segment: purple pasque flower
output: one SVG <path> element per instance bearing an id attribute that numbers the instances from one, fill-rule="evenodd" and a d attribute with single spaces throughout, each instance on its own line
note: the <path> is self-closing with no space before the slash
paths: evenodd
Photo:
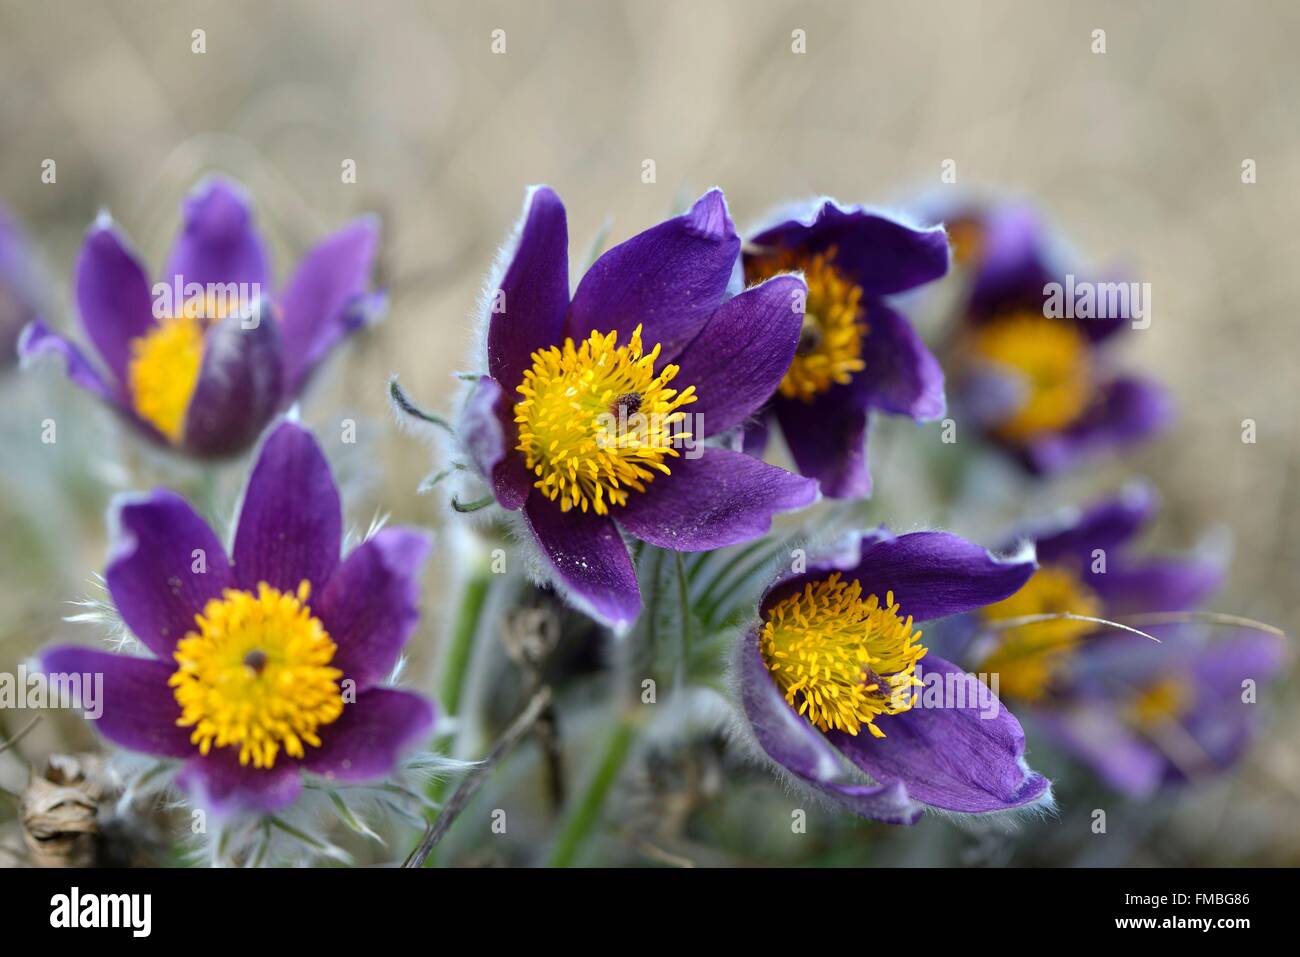
<path id="1" fill-rule="evenodd" d="M 1220 585 L 1224 571 L 1218 562 L 1194 555 L 1135 556 L 1131 545 L 1155 514 L 1158 501 L 1148 486 L 1134 484 L 1118 494 L 1026 529 L 1019 538 L 1034 541 L 1041 567 L 1019 592 L 976 613 L 968 661 L 975 670 L 996 677 L 999 694 L 1016 702 L 1057 745 L 1091 767 L 1109 786 L 1135 796 L 1147 796 L 1165 783 L 1197 777 L 1229 766 L 1243 751 L 1255 722 L 1255 704 L 1242 699 L 1242 682 L 1249 679 L 1261 686 L 1281 668 L 1283 642 L 1274 635 L 1241 631 L 1212 641 L 1189 625 L 1151 627 L 1138 618 L 1134 624 L 1159 638 L 1159 644 L 1137 635 L 1113 632 L 1092 622 L 1067 619 L 1041 621 L 990 631 L 988 626 L 1030 616 L 1065 613 L 1123 622 L 1132 615 L 1195 609 Z"/>
<path id="2" fill-rule="evenodd" d="M 949 662 L 928 654 L 914 625 L 995 603 L 1018 590 L 1034 571 L 1033 557 L 1022 555 L 1004 559 L 952 534 L 921 531 L 896 537 L 881 529 L 855 536 L 836 554 L 809 560 L 807 571 L 783 576 L 767 590 L 759 606 L 760 620 L 737 644 L 734 674 L 744 714 L 758 745 L 780 770 L 858 815 L 897 824 L 915 824 L 926 806 L 956 813 L 984 813 L 1047 805 L 1051 802 L 1050 783 L 1025 765 L 1023 732 L 1017 720 L 984 685 Z"/>
<path id="3" fill-rule="evenodd" d="M 817 497 L 815 483 L 729 449 L 702 445 L 704 439 L 738 428 L 774 391 L 794 355 L 802 319 L 803 282 L 795 276 L 778 277 L 726 299 L 740 244 L 720 190 L 708 191 L 686 214 L 672 218 L 603 253 L 569 294 L 566 213 L 560 198 L 546 186 L 530 191 L 512 255 L 494 291 L 487 335 L 487 374 L 477 381 L 457 433 L 502 508 L 523 513 L 525 535 L 537 543 L 549 576 L 581 607 L 606 623 L 630 623 L 642 607 L 638 583 L 621 531 L 651 545 L 681 551 L 709 551 L 765 534 L 774 514 L 808 505 Z"/>
<path id="4" fill-rule="evenodd" d="M 988 629 L 990 625 L 1022 618 L 1063 613 L 1122 622 L 1127 615 L 1180 611 L 1196 607 L 1222 583 L 1220 563 L 1197 555 L 1136 556 L 1131 545 L 1154 516 L 1159 503 L 1151 487 L 1136 483 L 1083 509 L 1068 509 L 1058 516 L 1022 529 L 1014 540 L 1034 542 L 1040 567 L 1022 589 L 1000 602 L 984 607 L 974 615 L 975 634 L 987 630 L 970 645 L 970 664 L 982 673 L 998 674 L 998 693 L 1014 700 L 1033 702 L 1050 697 L 1056 683 L 1067 674 L 1078 651 L 1104 628 L 1094 622 L 1069 619 L 1044 620 L 1007 628 Z"/>
<path id="5" fill-rule="evenodd" d="M 1032 721 L 1061 750 L 1090 769 L 1108 787 L 1134 798 L 1147 798 L 1166 786 L 1197 782 L 1231 768 L 1247 750 L 1258 728 L 1263 688 L 1283 671 L 1287 660 L 1284 638 L 1269 633 L 1237 630 L 1218 636 L 1189 625 L 1152 629 L 1161 643 L 1115 635 L 1098 639 L 1081 649 L 1067 680 L 1052 699 L 1033 708 Z"/>
<path id="6" fill-rule="evenodd" d="M 822 494 L 835 498 L 865 497 L 872 491 L 865 442 L 872 409 L 925 421 L 941 418 L 946 409 L 942 368 L 905 317 L 886 298 L 942 277 L 949 267 L 948 241 L 942 227 L 922 229 L 859 207 L 843 207 L 825 198 L 792 210 L 748 239 L 744 256 L 744 277 L 750 284 L 786 272 L 801 272 L 808 287 L 807 301 L 796 354 L 762 418 L 746 431 L 746 450 L 761 455 L 769 419 L 775 419 L 801 473 L 818 480 Z"/>
<path id="7" fill-rule="evenodd" d="M 308 430 L 285 421 L 265 439 L 246 488 L 230 555 L 205 521 L 178 495 L 162 489 L 118 501 L 106 584 L 121 619 L 152 656 L 136 657 L 71 646 L 54 647 L 41 656 L 42 669 L 51 674 L 103 674 L 101 734 L 123 748 L 184 762 L 177 782 L 214 812 L 271 812 L 292 802 L 301 790 L 303 773 L 346 783 L 381 778 L 394 769 L 400 752 L 429 735 L 434 710 L 423 697 L 383 686 L 418 620 L 418 571 L 431 545 L 426 534 L 403 528 L 385 528 L 340 560 L 343 510 L 326 458 Z"/>
<path id="8" fill-rule="evenodd" d="M 107 371 L 102 373 L 77 347 L 37 320 L 26 329 L 19 347 L 24 359 L 48 353 L 63 357 L 69 379 L 98 396 L 156 442 L 199 457 L 234 454 L 251 445 L 273 416 L 297 396 L 314 369 L 341 340 L 376 316 L 381 299 L 367 292 L 378 239 L 378 221 L 368 217 L 352 222 L 310 250 L 282 291 L 273 290 L 268 256 L 242 187 L 215 176 L 199 184 L 183 204 L 183 223 L 160 281 L 151 287 L 145 269 L 110 219 L 102 215 L 87 233 L 76 267 L 75 294 L 82 325 Z"/>
<path id="9" fill-rule="evenodd" d="M 17 223 L 4 208 L 0 206 L 0 370 L 9 369 L 17 360 L 16 346 L 21 330 L 41 313 L 45 300 L 41 274 L 27 240 Z"/>
<path id="10" fill-rule="evenodd" d="M 1049 236 L 1034 210 L 1020 203 L 957 214 L 961 256 L 970 273 L 969 292 L 955 339 L 956 364 L 950 368 L 961 407 L 991 441 L 1008 452 L 1033 474 L 1063 471 L 1084 458 L 1148 439 L 1170 420 L 1172 408 L 1165 390 L 1146 378 L 1114 371 L 1107 362 L 1106 347 L 1125 327 L 1144 328 L 1151 320 L 1149 295 L 1144 284 L 1077 277 L 1053 237 Z"/>

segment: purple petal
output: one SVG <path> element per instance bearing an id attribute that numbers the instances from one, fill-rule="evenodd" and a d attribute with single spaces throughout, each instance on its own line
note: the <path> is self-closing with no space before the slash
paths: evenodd
<path id="1" fill-rule="evenodd" d="M 863 342 L 862 353 L 865 369 L 854 376 L 853 387 L 860 391 L 872 406 L 894 414 L 906 415 L 918 421 L 931 421 L 944 417 L 946 410 L 943 372 L 938 362 L 904 316 L 881 302 L 874 302 L 867 307 L 868 333 Z"/>
<path id="2" fill-rule="evenodd" d="M 1014 204 L 996 208 L 986 214 L 981 225 L 981 238 L 969 309 L 977 319 L 1024 307 L 1036 312 L 1042 309 L 1044 297 L 1043 286 L 1062 273 L 1052 241 L 1035 210 L 1028 205 Z"/>
<path id="3" fill-rule="evenodd" d="M 660 343 L 664 360 L 674 358 L 697 335 L 722 301 L 741 246 L 721 191 L 714 189 L 702 196 L 689 212 L 653 227 L 603 253 L 581 280 L 572 302 L 564 334 L 579 342 L 594 330 L 604 334 L 617 329 L 619 343 L 626 342 L 637 325 L 644 324 L 643 338 L 648 347 Z"/>
<path id="4" fill-rule="evenodd" d="M 193 802 L 219 818 L 242 812 L 267 814 L 277 811 L 293 803 L 301 792 L 302 786 L 299 763 L 282 759 L 269 769 L 239 764 L 239 747 L 213 748 L 209 755 L 195 757 L 188 761 L 176 777 L 177 784 L 191 795 Z"/>
<path id="5" fill-rule="evenodd" d="M 234 572 L 239 588 L 254 589 L 261 581 L 282 591 L 295 591 L 302 579 L 311 582 L 313 596 L 319 596 L 339 562 L 342 521 L 341 503 L 326 458 L 311 433 L 294 422 L 285 422 L 275 428 L 263 444 L 245 492 L 234 543 Z"/>
<path id="6" fill-rule="evenodd" d="M 531 367 L 531 354 L 538 349 L 560 344 L 563 336 L 564 317 L 569 305 L 567 222 L 565 209 L 558 195 L 548 187 L 538 187 L 530 192 L 512 259 L 498 289 L 492 292 L 501 296 L 500 309 L 491 315 L 488 336 L 488 369 L 509 397 L 523 381 L 524 372 Z"/>
<path id="7" fill-rule="evenodd" d="M 1061 750 L 1089 768 L 1110 788 L 1134 798 L 1146 798 L 1157 791 L 1165 779 L 1169 765 L 1161 752 L 1135 732 L 1106 704 L 1099 706 L 1081 704 L 1038 715 L 1034 724 Z"/>
<path id="8" fill-rule="evenodd" d="M 150 287 L 143 268 L 119 236 L 111 221 L 103 218 L 88 230 L 77 261 L 75 282 L 77 305 L 86 333 L 119 383 L 126 383 L 132 340 L 147 333 L 154 325 Z"/>
<path id="9" fill-rule="evenodd" d="M 384 529 L 352 551 L 335 572 L 313 607 L 338 649 L 332 663 L 362 690 L 381 681 L 391 672 L 418 621 L 419 572 L 432 544 L 427 534 L 403 528 Z"/>
<path id="10" fill-rule="evenodd" d="M 1132 483 L 1119 493 L 1092 504 L 1081 513 L 1074 509 L 1063 512 L 1060 516 L 1024 529 L 1019 537 L 1035 541 L 1039 560 L 1045 563 L 1073 561 L 1086 567 L 1092 563 L 1094 550 L 1116 551 L 1133 539 L 1152 519 L 1158 506 L 1158 500 L 1152 488 L 1144 483 Z"/>
<path id="11" fill-rule="evenodd" d="M 92 721 L 98 731 L 111 742 L 133 751 L 168 757 L 187 757 L 196 753 L 196 746 L 190 743 L 190 730 L 176 726 L 182 711 L 167 681 L 177 668 L 173 663 L 62 645 L 47 651 L 40 658 L 40 668 L 46 675 L 100 675 L 99 701 L 91 701 L 85 689 L 80 705 L 88 711 L 103 709 L 100 717 Z M 94 678 L 89 686 L 83 677 L 82 688 L 93 687 Z"/>
<path id="12" fill-rule="evenodd" d="M 379 239 L 379 221 L 373 217 L 365 217 L 351 223 L 320 242 L 304 257 L 281 297 L 281 336 L 284 346 L 287 394 L 297 394 L 309 374 L 336 344 L 363 324 L 364 312 L 350 308 L 368 289 Z"/>
<path id="13" fill-rule="evenodd" d="M 120 386 L 115 383 L 106 382 L 77 346 L 48 328 L 44 321 L 37 319 L 27 325 L 19 339 L 18 350 L 24 367 L 28 367 L 43 356 L 50 355 L 62 360 L 67 377 L 80 387 L 94 394 L 123 413 L 130 414 L 119 397 Z"/>
<path id="14" fill-rule="evenodd" d="M 693 552 L 725 547 L 763 536 L 770 528 L 773 515 L 807 506 L 816 499 L 816 483 L 738 452 L 712 447 L 698 448 L 699 458 L 689 458 L 690 451 L 670 462 L 671 474 L 659 476 L 646 486 L 646 492 L 630 494 L 627 504 L 614 512 L 614 517 L 630 534 L 653 545 L 678 551 Z"/>
<path id="15" fill-rule="evenodd" d="M 381 778 L 393 772 L 402 751 L 428 737 L 434 722 L 434 710 L 428 701 L 418 695 L 391 689 L 373 688 L 358 695 L 354 704 L 347 705 L 337 721 L 318 730 L 322 743 L 319 748 L 308 748 L 301 765 L 309 771 L 337 781 L 356 782 Z"/>
<path id="16" fill-rule="evenodd" d="M 481 475 L 489 481 L 499 505 L 513 511 L 522 507 L 533 485 L 532 475 L 526 467 L 522 455 L 514 451 L 517 441 L 517 427 L 513 420 L 513 405 L 509 403 L 498 382 L 489 376 L 483 376 L 478 380 L 466 405 L 457 431 L 467 451 Z"/>
<path id="17" fill-rule="evenodd" d="M 1111 616 L 1144 612 L 1179 611 L 1197 607 L 1219 587 L 1223 578 L 1223 570 L 1217 563 L 1193 558 L 1154 558 L 1139 560 L 1109 561 L 1103 574 L 1093 573 L 1089 565 L 1085 581 L 1104 601 L 1107 614 Z"/>
<path id="18" fill-rule="evenodd" d="M 908 799 L 906 787 L 900 783 L 870 784 L 852 782 L 839 754 L 817 730 L 786 703 L 762 662 L 757 630 L 751 630 L 737 645 L 736 671 L 743 710 L 758 743 L 771 760 L 855 814 L 868 818 L 896 824 L 914 824 L 922 814 L 922 808 Z"/>
<path id="19" fill-rule="evenodd" d="M 1097 405 L 1080 422 L 1061 433 L 1036 440 L 1024 450 L 1024 459 L 1029 468 L 1038 473 L 1054 473 L 1076 464 L 1087 456 L 1111 449 L 1128 446 L 1149 438 L 1162 429 L 1172 417 L 1172 403 L 1164 389 L 1152 382 L 1135 378 L 1120 378 L 1111 383 L 1101 396 Z"/>
<path id="20" fill-rule="evenodd" d="M 1026 557 L 999 558 L 977 545 L 950 533 L 919 532 L 893 537 L 882 531 L 861 536 L 857 563 L 849 563 L 842 555 L 832 562 L 815 561 L 804 574 L 782 580 L 763 597 L 764 610 L 804 587 L 805 583 L 823 579 L 833 571 L 842 571 L 845 580 L 859 580 L 864 596 L 874 594 L 883 599 L 891 590 L 902 614 L 920 622 L 966 612 L 1001 600 L 1021 589 L 1035 571 L 1035 561 Z"/>
<path id="21" fill-rule="evenodd" d="M 183 224 L 174 246 L 163 279 L 170 284 L 179 279 L 184 285 L 241 283 L 261 288 L 255 298 L 270 299 L 268 259 L 261 238 L 253 224 L 253 217 L 243 188 L 221 177 L 214 177 L 199 184 L 186 198 L 182 206 Z"/>
<path id="22" fill-rule="evenodd" d="M 233 454 L 249 446 L 263 430 L 281 404 L 284 374 L 280 334 L 276 323 L 263 315 L 254 328 L 244 328 L 241 316 L 230 316 L 214 325 L 205 336 L 204 351 L 198 379 L 186 413 L 184 443 L 186 449 L 199 455 L 220 456 Z"/>
<path id="23" fill-rule="evenodd" d="M 872 482 L 867 462 L 867 431 L 869 415 L 866 409 L 853 407 L 851 403 L 843 401 L 851 386 L 837 386 L 810 402 L 778 397 L 773 403 L 774 412 L 789 450 L 801 474 L 818 480 L 822 494 L 829 498 L 843 499 L 866 498 L 871 494 Z"/>
<path id="24" fill-rule="evenodd" d="M 721 433 L 743 423 L 775 393 L 794 356 L 802 324 L 806 285 L 795 276 L 779 276 L 743 292 L 724 303 L 677 360 L 680 370 L 672 385 L 679 389 L 694 385 L 699 399 L 687 409 L 702 428 L 692 429 L 696 440 Z"/>
<path id="25" fill-rule="evenodd" d="M 857 207 L 841 208 L 834 201 L 826 200 L 811 219 L 790 219 L 765 230 L 752 238 L 753 246 L 797 250 L 811 256 L 835 248 L 834 264 L 859 284 L 869 298 L 905 291 L 939 278 L 948 271 L 950 246 L 943 227 L 915 228 L 892 218 Z"/>
<path id="26" fill-rule="evenodd" d="M 863 732 L 854 737 L 839 731 L 828 732 L 827 738 L 856 765 L 880 783 L 901 782 L 913 798 L 933 807 L 964 813 L 1000 811 L 1032 804 L 1051 794 L 1048 780 L 1027 768 L 1024 759 L 1024 733 L 1018 721 L 979 680 L 931 654 L 919 666 L 926 676 L 934 675 L 952 694 L 935 707 L 916 706 L 902 714 L 880 716 L 876 724 L 886 736 L 879 739 Z"/>
<path id="27" fill-rule="evenodd" d="M 233 586 L 233 575 L 222 544 L 205 522 L 180 495 L 160 488 L 147 495 L 121 497 L 115 502 L 113 544 L 105 575 L 107 588 L 120 615 L 133 634 L 158 657 L 169 663 L 177 642 L 196 626 L 195 619 L 209 600 L 221 597 L 223 590 Z"/>
<path id="28" fill-rule="evenodd" d="M 558 504 L 539 494 L 529 497 L 523 511 L 529 526 L 558 580 L 574 603 L 604 623 L 616 626 L 633 622 L 641 609 L 641 600 L 635 571 L 625 545 L 612 519 L 573 509 L 564 514 Z"/>
<path id="29" fill-rule="evenodd" d="M 1199 694 L 1224 703 L 1234 710 L 1252 710 L 1258 705 L 1242 703 L 1243 682 L 1248 679 L 1261 686 L 1278 677 L 1289 661 L 1285 640 L 1273 635 L 1253 632 L 1243 632 L 1209 641 L 1196 657 L 1191 666 L 1192 676 Z"/>

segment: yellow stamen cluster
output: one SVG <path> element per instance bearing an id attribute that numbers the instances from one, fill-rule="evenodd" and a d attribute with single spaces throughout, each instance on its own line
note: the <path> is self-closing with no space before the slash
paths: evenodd
<path id="1" fill-rule="evenodd" d="M 1058 675 L 1083 637 L 1096 629 L 1095 623 L 1062 618 L 1009 627 L 997 633 L 998 644 L 980 665 L 980 672 L 998 675 L 999 693 L 1025 700 L 1036 700 L 1046 694 L 1054 677 Z M 1016 594 L 980 610 L 981 617 L 987 624 L 1040 615 L 1069 613 L 1089 617 L 1099 617 L 1103 603 L 1070 569 L 1057 566 L 1043 566 Z"/>
<path id="2" fill-rule="evenodd" d="M 1061 429 L 1074 423 L 1089 406 L 1092 396 L 1092 379 L 1089 344 L 1083 333 L 1074 323 L 1029 312 L 1021 312 L 990 321 L 973 332 L 972 351 L 978 359 L 1002 367 L 1018 376 L 1025 391 L 1019 408 L 996 427 L 995 432 L 1006 441 L 1016 443 L 1027 441 L 1042 433 Z"/>
<path id="3" fill-rule="evenodd" d="M 655 372 L 661 349 L 658 344 L 645 353 L 639 324 L 626 344 L 617 346 L 617 332 L 593 333 L 579 345 L 567 338 L 563 346 L 536 351 L 517 391 L 524 398 L 513 407 L 519 435 L 517 450 L 524 454 L 527 467 L 538 477 L 533 485 L 567 512 L 573 507 L 603 515 L 627 502 L 629 489 L 642 492 L 657 474 L 672 474 L 664 459 L 680 455 L 674 444 L 693 438 L 691 433 L 674 429 L 687 415 L 679 409 L 697 400 L 693 384 L 681 391 L 668 387 L 680 369 L 672 363 Z"/>
<path id="4" fill-rule="evenodd" d="M 214 747 L 238 747 L 240 764 L 271 769 L 281 749 L 291 757 L 302 758 L 305 744 L 320 747 L 317 729 L 338 719 L 345 707 L 338 683 L 343 673 L 330 665 L 337 648 L 323 626 L 306 605 L 311 585 L 303 580 L 295 594 L 282 592 L 262 582 L 256 594 L 227 588 L 222 599 L 211 599 L 196 620 L 197 628 L 179 641 L 174 656 L 179 666 L 169 681 L 183 714 L 176 724 L 194 729 L 190 738 L 204 756 Z"/>
<path id="5" fill-rule="evenodd" d="M 1179 719 L 1190 710 L 1193 697 L 1186 681 L 1173 677 L 1167 677 L 1156 681 L 1139 691 L 1129 704 L 1128 717 L 1139 729 L 1155 729 Z"/>
<path id="6" fill-rule="evenodd" d="M 178 442 L 182 436 L 188 407 L 198 381 L 203 354 L 204 330 L 201 320 L 189 314 L 163 319 L 146 334 L 130 342 L 131 357 L 128 366 L 128 383 L 132 404 L 138 415 L 156 428 L 172 442 Z"/>
<path id="7" fill-rule="evenodd" d="M 919 643 L 922 633 L 914 630 L 911 616 L 902 619 L 890 591 L 882 604 L 874 593 L 863 600 L 859 581 L 845 582 L 838 572 L 780 601 L 769 612 L 760 635 L 760 648 L 765 664 L 788 703 L 813 724 L 822 731 L 837 730 L 856 736 L 863 725 L 877 738 L 886 736 L 873 722 L 878 715 L 903 713 L 913 706 L 917 695 L 909 689 L 922 684 L 913 671 L 927 650 Z"/>
<path id="8" fill-rule="evenodd" d="M 854 373 L 863 371 L 862 342 L 868 330 L 862 301 L 863 291 L 834 266 L 836 249 L 832 247 L 824 252 L 808 257 L 799 257 L 788 250 L 756 258 L 750 271 L 753 279 L 762 280 L 781 273 L 802 270 L 808 290 L 802 331 L 796 354 L 779 387 L 782 396 L 809 402 L 836 384 L 847 384 Z"/>

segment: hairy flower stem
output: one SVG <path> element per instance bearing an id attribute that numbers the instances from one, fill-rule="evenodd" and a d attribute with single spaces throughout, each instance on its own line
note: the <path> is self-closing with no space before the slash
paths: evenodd
<path id="1" fill-rule="evenodd" d="M 614 728 L 607 741 L 594 774 L 568 817 L 552 851 L 549 862 L 552 867 L 567 867 L 571 866 L 583 844 L 599 820 L 607 797 L 630 753 L 639 720 L 628 713 Z"/>

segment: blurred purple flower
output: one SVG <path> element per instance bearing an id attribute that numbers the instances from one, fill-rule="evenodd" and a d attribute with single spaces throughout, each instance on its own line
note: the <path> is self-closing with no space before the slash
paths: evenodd
<path id="1" fill-rule="evenodd" d="M 48 353 L 63 357 L 70 380 L 98 396 L 156 442 L 196 456 L 220 456 L 239 452 L 251 445 L 274 415 L 296 397 L 315 368 L 340 341 L 378 314 L 383 299 L 367 291 L 378 239 L 376 219 L 359 218 L 310 250 L 282 292 L 273 292 L 268 257 L 242 188 L 226 180 L 212 177 L 199 185 L 183 204 L 183 224 L 160 282 L 151 287 L 145 269 L 110 219 L 102 217 L 89 229 L 76 267 L 75 292 L 83 329 L 108 371 L 103 374 L 77 347 L 37 320 L 25 330 L 19 348 L 25 359 Z"/>
<path id="2" fill-rule="evenodd" d="M 1147 798 L 1165 786 L 1199 781 L 1232 767 L 1247 749 L 1259 724 L 1259 691 L 1282 671 L 1286 661 L 1284 639 L 1271 634 L 1239 630 L 1218 638 L 1181 626 L 1155 629 L 1160 645 L 1127 636 L 1111 636 L 1091 642 L 1081 651 L 1068 679 L 1049 706 L 1034 708 L 1033 720 L 1062 750 L 1090 768 L 1109 787 L 1135 798 Z"/>
<path id="3" fill-rule="evenodd" d="M 606 623 L 630 622 L 640 613 L 641 601 L 636 575 L 620 530 L 651 545 L 681 551 L 709 551 L 765 534 L 774 514 L 810 504 L 816 498 L 816 484 L 735 451 L 702 445 L 703 439 L 737 429 L 776 389 L 794 353 L 802 320 L 803 283 L 794 276 L 779 277 L 725 299 L 740 245 L 720 190 L 709 191 L 686 214 L 668 220 L 607 251 L 596 260 L 569 297 L 566 209 L 554 191 L 541 186 L 530 193 L 508 265 L 493 291 L 486 360 L 489 375 L 478 379 L 457 432 L 502 507 L 520 511 L 552 577 L 576 604 Z"/>
<path id="4" fill-rule="evenodd" d="M 1224 573 L 1219 563 L 1198 555 L 1142 557 L 1132 555 L 1132 543 L 1154 516 L 1158 502 L 1152 489 L 1136 482 L 1117 494 L 1021 530 L 1013 540 L 1033 542 L 1040 566 L 1024 588 L 1002 601 L 981 609 L 969 622 L 978 636 L 980 628 L 1023 617 L 1064 613 L 1123 622 L 1124 616 L 1152 612 L 1171 612 L 1194 608 L 1219 587 Z M 1095 622 L 1057 618 L 996 630 L 976 638 L 971 650 L 972 663 L 979 671 L 999 674 L 999 693 L 1014 700 L 1039 701 L 1052 694 L 1056 682 L 1069 673 L 1079 649 L 1101 629 Z"/>
<path id="5" fill-rule="evenodd" d="M 23 327 L 39 316 L 45 303 L 40 273 L 26 238 L 17 224 L 4 208 L 0 206 L 0 370 L 8 369 L 17 362 L 17 343 Z"/>
<path id="6" fill-rule="evenodd" d="M 51 648 L 40 659 L 49 674 L 102 674 L 102 716 L 95 722 L 106 739 L 129 750 L 185 761 L 177 782 L 215 813 L 245 811 L 271 812 L 292 802 L 301 790 L 303 772 L 346 783 L 381 778 L 393 771 L 400 751 L 427 736 L 434 720 L 431 705 L 419 696 L 383 687 L 417 621 L 417 574 L 431 544 L 425 534 L 402 528 L 383 529 L 340 561 L 342 517 L 338 493 L 323 453 L 310 433 L 288 421 L 275 428 L 262 447 L 246 489 L 230 557 L 206 522 L 178 495 L 161 489 L 116 503 L 114 538 L 106 575 L 107 588 L 125 624 L 154 657 L 134 657 L 70 646 Z"/>
<path id="7" fill-rule="evenodd" d="M 1150 296 L 1141 283 L 1075 276 L 1033 209 L 1019 203 L 987 208 L 960 210 L 950 217 L 958 261 L 971 271 L 970 288 L 957 336 L 957 364 L 951 369 L 957 401 L 990 440 L 1010 453 L 1028 470 L 1039 475 L 1061 471 L 1090 456 L 1148 439 L 1169 421 L 1173 409 L 1163 388 L 1144 378 L 1111 371 L 1104 350 L 1114 335 L 1138 321 L 1150 322 Z"/>
<path id="8" fill-rule="evenodd" d="M 1256 718 L 1254 699 L 1243 699 L 1243 683 L 1249 679 L 1257 688 L 1275 676 L 1283 661 L 1282 641 L 1271 634 L 1242 632 L 1210 641 L 1189 624 L 1154 628 L 1135 622 L 1161 639 L 1159 644 L 1137 635 L 1108 632 L 1092 622 L 1062 619 L 1018 625 L 974 639 L 969 657 L 980 672 L 997 676 L 999 693 L 1022 704 L 1037 726 L 1064 750 L 1091 767 L 1109 786 L 1136 797 L 1148 796 L 1165 783 L 1196 778 L 1231 765 L 1248 744 Z M 1086 509 L 1029 529 L 1020 537 L 1035 541 L 1041 567 L 1020 592 L 973 615 L 984 626 L 1031 615 L 1069 613 L 1124 622 L 1126 616 L 1193 609 L 1220 585 L 1223 570 L 1217 562 L 1194 556 L 1134 557 L 1130 544 L 1155 514 L 1156 498 L 1146 486 L 1133 486 Z"/>
<path id="9" fill-rule="evenodd" d="M 759 746 L 780 770 L 858 815 L 897 824 L 915 824 L 926 806 L 959 813 L 984 813 L 1049 805 L 1050 783 L 1025 765 L 1023 732 L 1017 720 L 977 678 L 926 652 L 912 624 L 969 611 L 1000 600 L 1019 589 L 1035 570 L 1029 557 L 1000 559 L 968 541 L 946 533 L 920 532 L 895 537 L 884 529 L 854 537 L 841 554 L 813 559 L 805 572 L 784 575 L 767 590 L 760 603 L 760 622 L 738 641 L 734 673 L 744 714 Z"/>
<path id="10" fill-rule="evenodd" d="M 929 422 L 945 415 L 944 376 L 939 364 L 907 320 L 886 298 L 943 277 L 949 266 L 948 240 L 942 228 L 919 229 L 860 207 L 843 208 L 831 200 L 817 200 L 782 214 L 787 217 L 750 238 L 744 256 L 744 276 L 749 283 L 787 272 L 802 272 L 809 296 L 795 357 L 763 417 L 746 430 L 745 450 L 760 455 L 766 442 L 768 416 L 776 421 L 801 473 L 819 480 L 822 494 L 835 498 L 866 497 L 872 490 L 865 443 L 871 409 Z"/>

